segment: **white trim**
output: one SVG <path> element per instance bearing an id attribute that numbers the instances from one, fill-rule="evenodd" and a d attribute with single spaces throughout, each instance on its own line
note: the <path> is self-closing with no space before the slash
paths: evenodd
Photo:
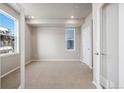
<path id="1" fill-rule="evenodd" d="M 90 69 L 92 69 L 94 68 L 90 65 L 88 65 Z"/>
<path id="2" fill-rule="evenodd" d="M 92 82 L 96 87 L 98 89 L 104 89 L 93 80 Z"/>
<path id="3" fill-rule="evenodd" d="M 18 89 L 21 89 L 21 85 L 19 85 Z"/>
<path id="4" fill-rule="evenodd" d="M 20 12 L 21 10 L 20 15 L 20 55 L 21 53 L 20 58 L 21 64 L 20 62 L 21 70 L 20 68 L 21 73 L 20 71 L 21 75 L 20 81 L 21 87 L 23 90 L 25 87 L 25 19 L 24 10 L 22 6 L 20 4 L 19 7 L 21 9 Z"/>
<path id="5" fill-rule="evenodd" d="M 97 89 L 97 85 L 95 81 L 93 80 L 92 82 L 96 87 Z"/>
<path id="6" fill-rule="evenodd" d="M 84 63 L 91 69 L 93 69 L 92 66 L 84 62 L 82 63 Z"/>
<path id="7" fill-rule="evenodd" d="M 123 73 L 124 69 L 124 56 L 123 55 L 124 51 L 123 53 L 124 49 L 124 42 L 123 44 L 124 40 L 123 42 L 124 35 L 123 37 L 124 29 L 124 24 L 123 26 L 124 18 L 124 11 L 123 13 L 124 7 L 124 3 L 119 3 L 119 32 L 118 30 L 119 34 L 118 37 L 119 35 L 118 45 L 119 43 L 118 47 L 119 46 L 118 50 L 119 48 L 119 60 L 118 65 L 119 63 L 118 67 L 119 65 L 118 76 L 118 88 L 120 89 L 124 89 L 124 71 Z"/>
<path id="8" fill-rule="evenodd" d="M 108 80 L 104 77 L 100 75 L 100 78 L 102 82 L 101 82 L 104 88 L 109 88 L 109 80 Z"/>
<path id="9" fill-rule="evenodd" d="M 20 67 L 19 66 L 15 68 L 4 74 L 0 76 L 0 78 L 2 78 L 15 71 L 19 69 Z"/>
<path id="10" fill-rule="evenodd" d="M 32 61 L 39 61 L 37 62 L 42 61 L 80 61 L 80 59 L 32 59 Z"/>
<path id="11" fill-rule="evenodd" d="M 17 67 L 11 70 L 4 74 L 0 76 L 0 78 L 2 78 L 6 76 L 19 69 L 20 67 L 21 66 L 17 66 Z M 26 62 L 25 65 L 26 65 L 32 62 L 32 60 L 30 60 Z"/>
<path id="12" fill-rule="evenodd" d="M 100 54 L 100 33 L 101 29 L 99 28 L 101 28 L 100 24 L 101 20 L 100 22 L 101 11 L 102 7 L 105 3 L 100 3 L 95 9 L 97 10 L 93 10 L 93 14 L 96 13 L 97 19 L 96 17 L 96 22 L 95 22 L 97 27 L 94 27 L 93 28 L 94 31 L 94 28 L 97 28 L 95 29 L 96 31 L 96 41 L 97 39 L 96 43 L 97 41 L 96 46 L 96 50 L 94 50 Z M 96 71 L 93 72 L 93 77 L 94 75 L 93 80 L 96 80 L 96 85 L 97 83 L 98 88 L 102 88 L 100 86 L 100 57 L 99 54 L 96 58 L 96 62 L 93 63 L 96 65 L 94 68 Z M 94 14 L 93 16 L 93 24 L 94 22 Z M 94 8 L 93 7 L 93 9 L 94 9 Z M 97 12 L 94 12 L 95 11 Z"/>
<path id="13" fill-rule="evenodd" d="M 6 17 L 11 19 L 15 21 L 16 19 L 16 18 L 7 12 L 1 9 L 0 8 L 0 13 L 6 16 Z"/>
<path id="14" fill-rule="evenodd" d="M 80 61 L 85 64 L 89 66 L 90 69 L 93 69 L 92 65 L 90 64 L 85 63 L 81 57 L 80 60 Z"/>
<path id="15" fill-rule="evenodd" d="M 19 55 L 19 53 L 8 53 L 0 55 L 0 57 L 6 57 L 15 55 Z"/>
<path id="16" fill-rule="evenodd" d="M 26 61 L 25 65 L 29 64 L 29 63 L 33 62 L 32 59 L 27 61 Z"/>

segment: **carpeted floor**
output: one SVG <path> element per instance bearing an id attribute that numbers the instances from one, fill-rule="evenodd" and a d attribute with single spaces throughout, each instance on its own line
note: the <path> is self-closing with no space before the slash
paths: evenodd
<path id="1" fill-rule="evenodd" d="M 87 65 L 80 62 L 33 62 L 26 66 L 26 89 L 92 89 L 97 88 L 93 85 L 92 80 L 92 71 Z"/>
<path id="2" fill-rule="evenodd" d="M 1 79 L 1 88 L 4 89 L 17 89 L 20 85 L 20 70 L 20 69 L 13 72 L 10 74 L 9 74 Z"/>

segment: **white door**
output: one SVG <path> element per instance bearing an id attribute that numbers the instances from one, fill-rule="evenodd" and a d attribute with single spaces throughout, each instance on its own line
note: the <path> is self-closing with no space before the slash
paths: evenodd
<path id="1" fill-rule="evenodd" d="M 118 4 L 107 4 L 103 6 L 101 12 L 101 23 L 100 40 L 100 83 L 102 87 L 107 88 L 117 88 L 118 84 Z"/>
<path id="2" fill-rule="evenodd" d="M 83 29 L 83 34 L 82 32 L 83 36 L 82 34 L 83 37 L 82 40 L 83 38 L 82 43 L 82 47 L 83 51 L 82 49 L 83 55 L 82 53 L 83 57 L 83 62 L 87 64 L 91 69 L 92 67 L 92 31 L 91 24 L 88 25 L 88 26 Z"/>

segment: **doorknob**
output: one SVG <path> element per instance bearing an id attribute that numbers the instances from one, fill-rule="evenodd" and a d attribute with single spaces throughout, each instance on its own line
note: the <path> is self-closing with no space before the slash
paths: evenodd
<path id="1" fill-rule="evenodd" d="M 95 55 L 99 55 L 98 51 L 96 54 L 95 52 Z"/>
<path id="2" fill-rule="evenodd" d="M 101 53 L 101 55 L 107 55 L 105 53 Z"/>

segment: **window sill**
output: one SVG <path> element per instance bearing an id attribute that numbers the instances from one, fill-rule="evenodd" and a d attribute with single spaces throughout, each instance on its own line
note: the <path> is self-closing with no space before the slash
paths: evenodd
<path id="1" fill-rule="evenodd" d="M 66 51 L 73 52 L 77 50 L 74 49 L 66 49 Z"/>
<path id="2" fill-rule="evenodd" d="M 20 53 L 7 53 L 5 54 L 0 54 L 0 57 L 5 57 L 15 55 Z"/>

